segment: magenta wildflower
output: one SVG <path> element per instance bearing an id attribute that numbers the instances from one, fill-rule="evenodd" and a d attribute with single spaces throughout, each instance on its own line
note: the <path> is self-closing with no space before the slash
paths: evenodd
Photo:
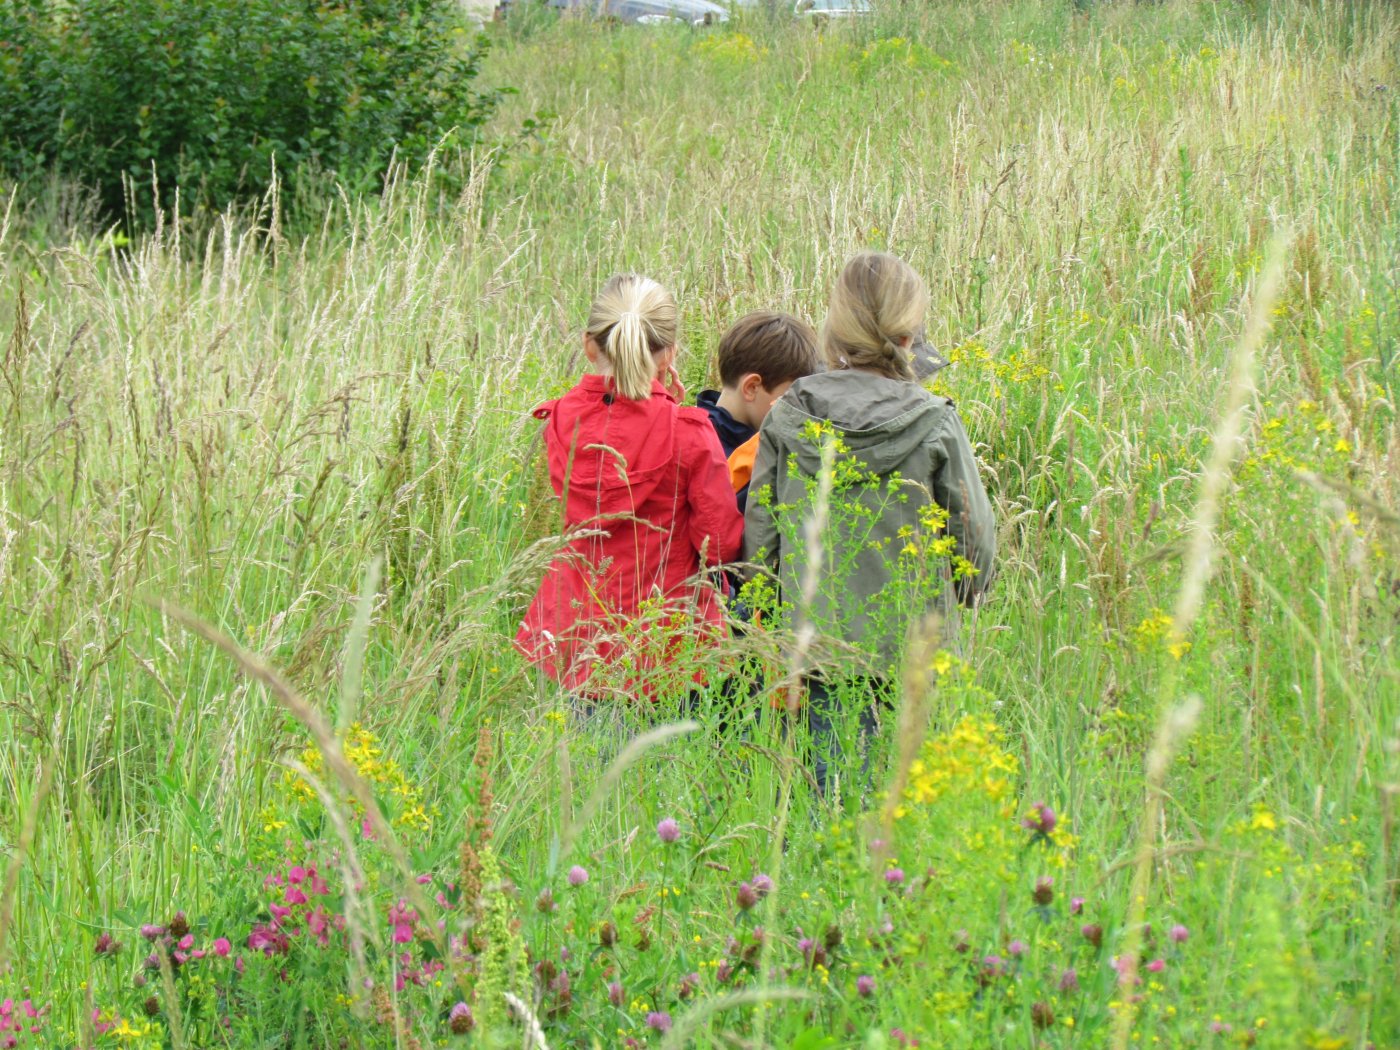
<path id="1" fill-rule="evenodd" d="M 390 907 L 388 914 L 389 921 L 393 928 L 392 939 L 393 943 L 400 944 L 411 943 L 414 939 L 413 924 L 419 919 L 416 911 L 409 906 L 405 900 L 400 899 L 396 905 Z"/>
<path id="2" fill-rule="evenodd" d="M 229 955 L 231 951 L 231 942 L 226 938 L 221 937 L 215 939 L 212 944 L 211 950 L 214 955 L 218 957 L 225 957 Z"/>
<path id="3" fill-rule="evenodd" d="M 682 977 L 679 983 L 677 995 L 682 1000 L 689 1000 L 698 990 L 701 983 L 701 978 L 698 972 L 693 972 Z"/>
<path id="4" fill-rule="evenodd" d="M 669 817 L 660 821 L 656 828 L 657 837 L 664 843 L 673 843 L 679 839 L 681 832 L 680 826 L 675 819 Z"/>
<path id="5" fill-rule="evenodd" d="M 1232 1031 L 1232 1027 L 1229 1023 L 1218 1021 L 1213 1021 L 1210 1026 L 1210 1031 L 1214 1034 L 1225 1034 Z"/>
<path id="6" fill-rule="evenodd" d="M 1059 990 L 1064 993 L 1069 994 L 1073 994 L 1079 992 L 1079 984 L 1076 970 L 1073 968 L 1067 968 L 1061 973 L 1058 984 Z"/>
<path id="7" fill-rule="evenodd" d="M 1053 877 L 1047 876 L 1041 876 L 1035 883 L 1032 896 L 1036 904 L 1042 906 L 1047 906 L 1054 901 Z"/>
<path id="8" fill-rule="evenodd" d="M 165 927 L 153 924 L 146 924 L 140 927 L 140 934 L 142 938 L 148 941 L 153 942 L 164 935 L 167 932 Z"/>
<path id="9" fill-rule="evenodd" d="M 673 1022 L 669 1013 L 662 1011 L 654 1011 L 647 1014 L 646 1023 L 648 1027 L 658 1032 L 663 1033 L 667 1032 L 672 1028 Z"/>
<path id="10" fill-rule="evenodd" d="M 1157 973 L 1162 972 L 1166 967 L 1166 962 L 1162 959 L 1158 958 L 1147 963 L 1145 967 L 1146 971 L 1150 973 Z"/>
<path id="11" fill-rule="evenodd" d="M 752 881 L 752 887 L 761 900 L 774 890 L 774 882 L 768 875 L 760 873 L 755 876 Z"/>
<path id="12" fill-rule="evenodd" d="M 589 874 L 586 869 L 579 865 L 573 865 L 568 872 L 566 878 L 569 885 L 574 887 L 578 887 L 588 882 L 589 878 Z"/>
<path id="13" fill-rule="evenodd" d="M 905 879 L 905 872 L 900 868 L 896 867 L 887 870 L 884 874 L 884 878 L 887 885 L 893 886 L 897 886 L 903 883 Z"/>
<path id="14" fill-rule="evenodd" d="M 869 975 L 861 975 L 857 978 L 856 985 L 858 994 L 863 998 L 868 998 L 873 995 L 876 984 L 874 977 Z"/>
<path id="15" fill-rule="evenodd" d="M 1044 802 L 1038 802 L 1032 806 L 1030 814 L 1022 820 L 1022 826 L 1039 836 L 1046 837 L 1054 830 L 1057 824 L 1057 818 L 1053 809 Z"/>
<path id="16" fill-rule="evenodd" d="M 747 882 L 742 882 L 736 893 L 736 903 L 740 909 L 746 911 L 754 907 L 758 902 L 759 898 L 753 886 Z"/>
<path id="17" fill-rule="evenodd" d="M 1103 929 L 1099 924 L 1086 924 L 1081 927 L 1081 934 L 1093 947 L 1098 948 L 1102 946 L 1103 936 Z"/>
<path id="18" fill-rule="evenodd" d="M 1077 915 L 1082 914 L 1086 898 L 1081 897 L 1072 897 L 1070 903 L 1070 914 Z"/>
<path id="19" fill-rule="evenodd" d="M 620 1008 L 624 1002 L 624 991 L 623 986 L 618 982 L 614 981 L 607 984 L 607 995 L 609 1003 L 613 1006 Z"/>
<path id="20" fill-rule="evenodd" d="M 1014 958 L 1018 958 L 1023 955 L 1028 951 L 1028 947 L 1022 940 L 1013 940 L 1007 946 L 1007 953 Z"/>
<path id="21" fill-rule="evenodd" d="M 122 944 L 114 939 L 110 933 L 104 932 L 97 937 L 94 946 L 94 951 L 96 955 L 114 955 L 121 951 Z"/>
<path id="22" fill-rule="evenodd" d="M 250 950 L 259 951 L 268 956 L 280 954 L 284 954 L 290 950 L 290 942 L 287 936 L 273 926 L 260 924 L 253 927 L 248 937 L 247 946 Z"/>
<path id="23" fill-rule="evenodd" d="M 1172 926 L 1168 932 L 1168 937 L 1170 941 L 1176 944 L 1182 944 L 1189 938 L 1190 933 L 1187 927 L 1179 923 Z"/>
<path id="24" fill-rule="evenodd" d="M 455 1034 L 467 1034 L 474 1026 L 474 1018 L 470 1007 L 465 1001 L 458 1001 L 451 1009 L 448 1016 L 450 1030 Z"/>

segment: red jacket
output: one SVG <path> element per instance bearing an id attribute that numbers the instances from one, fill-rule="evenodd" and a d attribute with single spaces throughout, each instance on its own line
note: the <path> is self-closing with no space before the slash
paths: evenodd
<path id="1" fill-rule="evenodd" d="M 679 406 L 659 383 L 654 383 L 651 398 L 640 402 L 613 395 L 611 379 L 589 374 L 567 394 L 534 410 L 537 418 L 548 421 L 545 434 L 552 485 L 564 501 L 565 533 L 593 532 L 574 539 L 553 560 L 517 634 L 516 647 L 569 690 L 583 692 L 595 667 L 625 659 L 638 672 L 653 671 L 688 638 L 715 643 L 722 635 L 722 604 L 713 584 L 700 576 L 703 569 L 734 560 L 740 549 L 743 528 L 721 446 L 704 410 Z M 653 693 L 655 673 L 642 678 L 644 692 Z M 634 690 L 637 682 L 631 677 L 622 688 Z"/>

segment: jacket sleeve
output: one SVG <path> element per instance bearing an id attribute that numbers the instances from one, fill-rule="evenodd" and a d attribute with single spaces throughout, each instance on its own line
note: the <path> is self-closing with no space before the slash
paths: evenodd
<path id="1" fill-rule="evenodd" d="M 996 529 L 992 508 L 981 479 L 974 454 L 961 419 L 950 405 L 948 412 L 948 421 L 939 434 L 942 461 L 933 478 L 932 492 L 935 499 L 949 513 L 947 532 L 957 540 L 955 553 L 970 562 L 977 570 L 974 575 L 955 578 L 956 595 L 961 604 L 970 605 L 990 587 L 995 575 Z"/>
<path id="2" fill-rule="evenodd" d="M 776 498 L 782 454 L 772 433 L 761 430 L 749 484 L 749 494 L 744 515 L 743 559 L 752 565 L 740 571 L 746 577 L 753 577 L 761 566 L 776 574 L 779 565 L 779 534 L 772 510 L 772 501 Z"/>
<path id="3" fill-rule="evenodd" d="M 742 540 L 744 521 L 737 508 L 730 479 L 728 466 L 718 439 L 707 419 L 702 423 L 692 423 L 690 429 L 692 436 L 687 498 L 690 508 L 690 540 L 696 551 L 703 552 L 706 565 L 714 566 L 730 562 L 738 556 Z"/>

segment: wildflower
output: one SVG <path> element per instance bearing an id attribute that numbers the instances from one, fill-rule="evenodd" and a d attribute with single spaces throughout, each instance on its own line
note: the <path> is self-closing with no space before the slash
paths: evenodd
<path id="1" fill-rule="evenodd" d="M 680 836 L 681 830 L 679 824 L 673 819 L 668 817 L 660 821 L 656 828 L 657 837 L 664 843 L 674 843 Z"/>
<path id="2" fill-rule="evenodd" d="M 549 888 L 544 888 L 537 897 L 535 904 L 536 910 L 541 913 L 546 914 L 552 913 L 555 908 L 555 902 Z"/>
<path id="3" fill-rule="evenodd" d="M 1038 837 L 1048 837 L 1057 825 L 1057 817 L 1053 809 L 1044 802 L 1038 802 L 1032 806 L 1031 811 L 1022 821 L 1022 826 L 1031 831 Z"/>
<path id="4" fill-rule="evenodd" d="M 474 1026 L 475 1022 L 470 1006 L 463 1001 L 458 1001 L 451 1009 L 449 1013 L 449 1027 L 454 1034 L 466 1034 L 471 1031 Z"/>
<path id="5" fill-rule="evenodd" d="M 1146 971 L 1150 973 L 1157 973 L 1162 972 L 1166 967 L 1166 962 L 1162 959 L 1158 958 L 1147 963 L 1145 967 Z"/>
<path id="6" fill-rule="evenodd" d="M 212 953 L 218 957 L 227 957 L 231 951 L 231 942 L 226 938 L 221 937 L 215 939 L 212 944 Z"/>
<path id="7" fill-rule="evenodd" d="M 904 882 L 905 878 L 905 872 L 900 868 L 896 867 L 888 870 L 884 873 L 884 878 L 887 885 L 892 886 L 898 886 Z"/>
<path id="8" fill-rule="evenodd" d="M 142 938 L 150 942 L 153 942 L 164 935 L 166 931 L 165 927 L 152 924 L 145 924 L 140 929 L 140 934 Z"/>
<path id="9" fill-rule="evenodd" d="M 107 932 L 103 932 L 97 938 L 94 945 L 94 953 L 99 956 L 106 955 L 115 955 L 120 951 L 122 946 L 120 942 L 115 941 L 113 937 Z"/>
<path id="10" fill-rule="evenodd" d="M 1073 915 L 1078 915 L 1082 913 L 1086 899 L 1082 897 L 1072 897 L 1070 903 L 1070 913 Z"/>
<path id="11" fill-rule="evenodd" d="M 616 944 L 618 936 L 618 930 L 614 923 L 607 921 L 602 924 L 599 929 L 598 940 L 600 946 L 604 948 L 611 948 Z"/>
<path id="12" fill-rule="evenodd" d="M 858 994 L 863 998 L 868 998 L 872 996 L 875 989 L 876 983 L 874 977 L 869 975 L 862 975 L 857 978 L 856 985 Z"/>
<path id="13" fill-rule="evenodd" d="M 273 926 L 260 924 L 254 927 L 248 936 L 247 946 L 250 950 L 260 951 L 265 955 L 269 956 L 287 953 L 290 949 L 290 942 L 286 936 Z"/>
<path id="14" fill-rule="evenodd" d="M 1038 905 L 1047 906 L 1052 903 L 1054 898 L 1053 883 L 1053 878 L 1049 876 L 1043 876 L 1036 881 L 1033 891 L 1033 899 Z"/>
<path id="15" fill-rule="evenodd" d="M 578 887 L 583 885 L 589 881 L 589 874 L 586 869 L 579 865 L 574 865 L 569 870 L 566 877 L 569 885 L 573 887 Z"/>
<path id="16" fill-rule="evenodd" d="M 774 890 L 774 886 L 773 880 L 765 874 L 760 873 L 753 878 L 752 883 L 752 888 L 761 900 Z"/>
<path id="17" fill-rule="evenodd" d="M 388 914 L 389 921 L 393 928 L 392 941 L 397 944 L 408 944 L 414 940 L 413 925 L 418 919 L 416 911 L 409 906 L 405 900 L 400 899 L 396 905 L 390 907 Z"/>
<path id="18" fill-rule="evenodd" d="M 177 939 L 182 938 L 191 930 L 187 919 L 183 911 L 178 911 L 169 924 L 169 933 Z"/>
<path id="19" fill-rule="evenodd" d="M 1179 923 L 1172 926 L 1167 934 L 1170 941 L 1176 944 L 1183 944 L 1189 937 L 1189 931 L 1187 927 Z"/>
<path id="20" fill-rule="evenodd" d="M 701 981 L 700 976 L 698 972 L 693 972 L 681 978 L 678 989 L 678 997 L 682 1000 L 686 1000 L 692 997 L 699 988 Z"/>
<path id="21" fill-rule="evenodd" d="M 1060 992 L 1067 994 L 1076 994 L 1079 990 L 1079 984 L 1076 970 L 1073 968 L 1067 968 L 1061 973 L 1058 985 Z"/>
<path id="22" fill-rule="evenodd" d="M 1033 1023 L 1037 1028 L 1044 1029 L 1053 1025 L 1055 1018 L 1054 1012 L 1049 1004 L 1043 1001 L 1037 1001 L 1032 1005 L 1031 1014 Z"/>
<path id="23" fill-rule="evenodd" d="M 624 990 L 622 985 L 618 982 L 614 981 L 607 984 L 607 995 L 609 1003 L 615 1007 L 621 1008 L 625 1000 Z"/>
<path id="24" fill-rule="evenodd" d="M 1103 928 L 1097 924 L 1086 924 L 1081 927 L 1081 934 L 1093 947 L 1098 948 L 1102 947 L 1103 933 Z"/>
<path id="25" fill-rule="evenodd" d="M 1028 951 L 1028 947 L 1022 940 L 1013 940 L 1007 946 L 1007 953 L 1014 958 L 1018 958 L 1023 955 Z"/>
<path id="26" fill-rule="evenodd" d="M 736 894 L 736 904 L 742 910 L 746 911 L 754 907 L 758 902 L 759 898 L 753 886 L 747 882 L 743 882 L 739 887 Z"/>
<path id="27" fill-rule="evenodd" d="M 734 972 L 734 967 L 727 959 L 721 961 L 716 969 L 716 979 L 722 984 L 728 983 Z"/>
<path id="28" fill-rule="evenodd" d="M 646 1023 L 648 1027 L 658 1032 L 663 1033 L 668 1032 L 672 1027 L 673 1022 L 669 1013 L 662 1011 L 654 1011 L 647 1014 Z"/>

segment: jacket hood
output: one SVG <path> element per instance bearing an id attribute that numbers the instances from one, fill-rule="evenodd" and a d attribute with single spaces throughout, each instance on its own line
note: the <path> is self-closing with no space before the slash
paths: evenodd
<path id="1" fill-rule="evenodd" d="M 887 378 L 857 370 L 841 370 L 821 373 L 797 380 L 771 410 L 762 429 L 773 428 L 788 448 L 796 449 L 800 466 L 806 473 L 814 474 L 821 468 L 819 443 L 801 438 L 805 425 L 829 421 L 842 432 L 842 440 L 871 470 L 883 475 L 894 470 L 939 427 L 950 402 L 932 395 L 914 383 Z"/>
<path id="2" fill-rule="evenodd" d="M 630 514 L 651 495 L 659 483 L 675 475 L 677 452 L 675 401 L 659 383 L 654 383 L 651 398 L 637 402 L 613 393 L 611 381 L 590 374 L 564 397 L 540 406 L 533 414 L 548 421 L 551 474 L 560 479 L 567 478 L 568 503 L 584 518 L 612 514 Z"/>

